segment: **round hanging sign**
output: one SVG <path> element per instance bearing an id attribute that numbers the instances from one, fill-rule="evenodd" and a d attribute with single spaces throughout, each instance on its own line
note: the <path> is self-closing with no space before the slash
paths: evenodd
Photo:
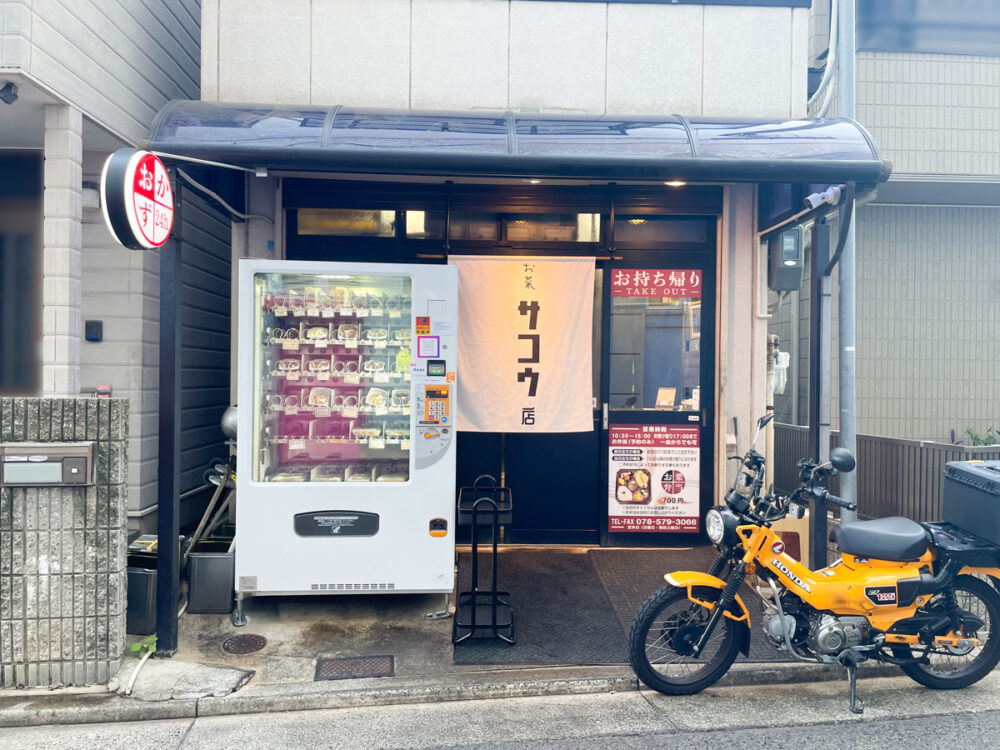
<path id="1" fill-rule="evenodd" d="M 173 225 L 174 209 L 172 189 L 166 169 L 160 159 L 150 152 L 125 148 L 116 151 L 106 160 L 101 177 L 101 193 L 104 218 L 109 229 L 120 244 L 135 250 L 159 248 L 168 240 Z"/>

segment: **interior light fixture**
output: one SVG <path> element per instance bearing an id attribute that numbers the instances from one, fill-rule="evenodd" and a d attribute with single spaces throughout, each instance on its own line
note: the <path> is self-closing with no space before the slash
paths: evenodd
<path id="1" fill-rule="evenodd" d="M 687 182 L 682 180 L 670 180 L 662 183 L 667 186 L 674 187 L 682 187 L 687 185 Z"/>
<path id="2" fill-rule="evenodd" d="M 533 178 L 525 180 L 530 184 L 539 184 L 543 181 L 541 179 Z"/>
<path id="3" fill-rule="evenodd" d="M 647 220 L 640 218 L 631 218 L 627 220 L 629 224 L 636 226 L 644 224 Z"/>

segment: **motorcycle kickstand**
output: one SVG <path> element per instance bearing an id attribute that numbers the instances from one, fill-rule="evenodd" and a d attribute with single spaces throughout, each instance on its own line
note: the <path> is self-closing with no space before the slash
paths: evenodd
<path id="1" fill-rule="evenodd" d="M 850 701 L 849 710 L 855 714 L 864 714 L 864 701 L 857 698 L 857 667 L 854 663 L 846 665 L 850 687 L 849 691 Z"/>
<path id="2" fill-rule="evenodd" d="M 840 658 L 841 663 L 847 668 L 847 678 L 851 684 L 851 703 L 850 708 L 852 714 L 863 714 L 865 711 L 865 702 L 858 699 L 858 663 L 860 660 L 852 651 L 845 651 Z"/>

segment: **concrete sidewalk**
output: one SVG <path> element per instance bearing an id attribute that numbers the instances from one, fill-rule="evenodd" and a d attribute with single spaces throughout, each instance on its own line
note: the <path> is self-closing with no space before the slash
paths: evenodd
<path id="1" fill-rule="evenodd" d="M 214 670 L 203 665 L 159 660 L 147 662 L 131 697 L 121 695 L 117 681 L 100 688 L 65 688 L 6 691 L 0 698 L 0 727 L 13 727 L 187 718 L 355 707 L 508 698 L 638 691 L 642 687 L 628 667 L 513 668 L 499 671 L 483 671 L 424 678 L 385 678 L 295 683 L 247 684 L 241 688 L 238 675 L 210 674 Z M 771 665 L 747 664 L 734 666 L 717 687 L 769 685 L 844 679 L 844 698 L 846 706 L 847 688 L 844 670 L 804 664 Z M 201 687 L 188 684 L 186 694 L 166 697 L 176 683 L 175 670 L 163 670 L 161 664 L 201 667 L 206 679 Z M 860 677 L 899 675 L 898 669 L 880 665 L 859 668 Z M 231 681 L 228 693 L 217 692 L 227 679 Z M 225 672 L 238 671 L 227 668 L 214 668 Z M 136 661 L 130 660 L 127 667 L 134 667 Z"/>
<path id="2" fill-rule="evenodd" d="M 441 606 L 441 596 L 346 597 L 287 597 L 247 601 L 247 626 L 235 629 L 226 615 L 184 615 L 179 622 L 179 649 L 171 659 L 151 658 L 143 665 L 130 696 L 123 694 L 139 659 L 129 657 L 115 680 L 103 687 L 15 690 L 0 692 L 0 727 L 184 718 L 381 705 L 610 692 L 639 691 L 640 683 L 627 665 L 588 665 L 566 666 L 513 665 L 505 667 L 454 665 L 451 638 L 452 619 L 429 620 L 423 614 Z M 846 673 L 842 668 L 798 663 L 757 663 L 737 663 L 718 685 L 725 686 L 842 680 L 847 701 Z M 315 681 L 318 659 L 391 654 L 394 666 L 394 676 Z M 228 638 L 255 634 L 264 645 L 252 654 L 231 654 L 222 649 Z M 859 672 L 864 675 L 899 675 L 896 667 L 865 665 Z"/>

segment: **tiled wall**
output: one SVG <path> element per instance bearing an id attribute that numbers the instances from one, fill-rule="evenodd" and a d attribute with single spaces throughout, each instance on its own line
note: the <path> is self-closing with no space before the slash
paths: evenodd
<path id="1" fill-rule="evenodd" d="M 127 0 L 74 0 L 70 3 L 53 0 L 0 0 L 0 66 L 23 70 L 39 83 L 109 130 L 133 142 L 146 137 L 149 125 L 159 108 L 172 98 L 197 98 L 199 87 L 199 0 L 154 0 L 150 2 L 131 2 Z"/>
<path id="2" fill-rule="evenodd" d="M 202 99 L 215 101 L 341 104 L 421 109 L 538 110 L 549 113 L 725 115 L 775 117 L 804 115 L 809 11 L 805 8 L 574 2 L 534 2 L 530 0 L 302 0 L 204 0 L 202 10 Z"/>
<path id="3" fill-rule="evenodd" d="M 996 335 L 1000 322 L 1000 242 L 994 229 L 1000 219 L 1000 208 L 961 208 L 880 206 L 872 204 L 860 208 L 857 235 L 856 406 L 857 433 L 893 438 L 950 442 L 953 429 L 957 439 L 964 439 L 967 427 L 980 434 L 1000 426 L 1000 340 Z M 807 424 L 809 319 L 808 272 L 799 295 L 791 295 L 775 312 L 768 329 L 781 337 L 783 351 L 791 349 L 791 336 L 800 335 L 799 359 L 791 365 L 786 393 L 775 398 L 779 421 L 792 424 Z M 833 322 L 831 420 L 834 428 L 838 427 L 837 278 L 835 271 L 833 287 Z M 799 395 L 798 419 L 792 411 L 792 392 L 797 387 Z"/>
<path id="4" fill-rule="evenodd" d="M 1000 58 L 936 54 L 860 52 L 857 57 L 857 119 L 872 132 L 883 157 L 893 162 L 895 174 L 1000 175 Z"/>
<path id="5" fill-rule="evenodd" d="M 1000 208 L 884 207 L 871 205 L 861 208 L 858 227 L 857 338 L 858 433 L 948 441 L 953 428 L 960 438 L 968 427 L 982 434 L 990 427 L 1000 428 L 1000 285 L 1000 240 L 995 229 L 1000 219 Z"/>
<path id="6" fill-rule="evenodd" d="M 59 399 L 1 398 L 0 403 L 0 442 L 59 442 L 94 441 L 94 485 L 77 488 L 0 488 L 0 687 L 105 683 L 118 669 L 124 648 L 126 604 L 126 480 L 128 401 L 124 399 Z"/>

